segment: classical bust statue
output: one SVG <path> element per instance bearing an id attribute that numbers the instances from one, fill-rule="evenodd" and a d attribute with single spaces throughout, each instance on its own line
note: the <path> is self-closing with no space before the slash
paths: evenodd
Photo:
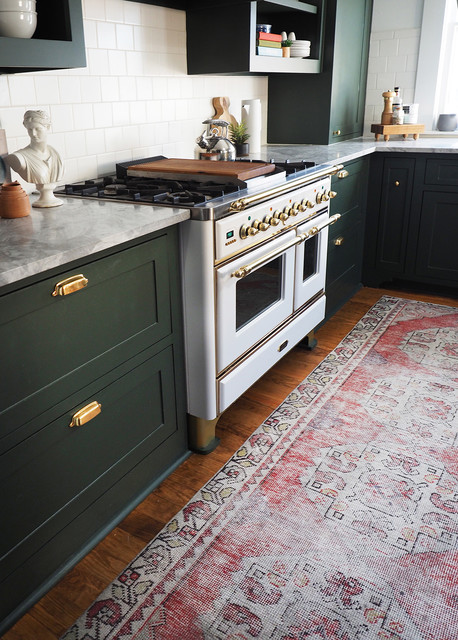
<path id="1" fill-rule="evenodd" d="M 49 116 L 45 111 L 37 110 L 27 110 L 24 115 L 23 123 L 28 132 L 30 139 L 30 145 L 7 156 L 6 160 L 11 168 L 22 178 L 27 182 L 35 184 L 41 196 L 32 206 L 37 207 L 50 207 L 62 205 L 62 201 L 56 198 L 52 192 L 55 184 L 63 175 L 63 164 L 59 154 L 53 147 L 47 144 L 47 138 L 51 123 Z"/>

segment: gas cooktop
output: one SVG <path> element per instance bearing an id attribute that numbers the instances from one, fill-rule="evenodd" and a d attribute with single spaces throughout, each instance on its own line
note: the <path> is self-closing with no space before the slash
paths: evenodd
<path id="1" fill-rule="evenodd" d="M 238 193 L 249 187 L 248 181 L 245 185 L 222 182 L 210 174 L 203 179 L 174 179 L 172 173 L 170 178 L 158 177 L 139 177 L 127 175 L 130 166 L 165 158 L 161 156 L 116 164 L 116 174 L 90 180 L 68 184 L 55 190 L 56 195 L 86 198 L 97 198 L 105 200 L 120 201 L 149 204 L 155 204 L 163 206 L 188 207 L 204 206 L 209 202 L 221 197 L 233 194 L 234 199 L 238 197 Z M 263 180 L 266 187 L 270 186 L 270 181 L 281 181 L 283 176 L 293 176 L 315 166 L 315 162 L 301 161 L 289 162 L 289 160 L 278 162 L 271 158 L 270 163 L 275 164 L 275 171 L 265 177 L 253 179 L 253 183 L 260 187 Z M 241 159 L 245 162 L 249 163 L 262 162 L 255 160 Z"/>

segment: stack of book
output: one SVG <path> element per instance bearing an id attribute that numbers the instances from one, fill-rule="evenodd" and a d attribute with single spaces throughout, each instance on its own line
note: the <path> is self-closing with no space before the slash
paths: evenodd
<path id="1" fill-rule="evenodd" d="M 278 34 L 262 32 L 257 32 L 257 44 L 256 51 L 257 55 L 278 57 L 282 56 L 281 44 L 282 40 L 282 36 Z"/>

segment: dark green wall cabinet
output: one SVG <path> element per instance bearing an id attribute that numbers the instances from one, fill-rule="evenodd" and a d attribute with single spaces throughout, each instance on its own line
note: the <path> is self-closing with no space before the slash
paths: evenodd
<path id="1" fill-rule="evenodd" d="M 371 160 L 370 185 L 365 246 L 364 283 L 370 286 L 378 286 L 385 282 L 401 280 L 430 285 L 438 285 L 456 288 L 458 284 L 458 252 L 455 247 L 458 236 L 458 155 L 452 154 L 375 154 Z"/>
<path id="2" fill-rule="evenodd" d="M 338 194 L 331 201 L 331 215 L 339 213 L 342 217 L 329 228 L 326 286 L 326 319 L 330 318 L 362 286 L 361 279 L 363 256 L 364 230 L 366 211 L 367 178 L 369 163 L 368 158 L 362 158 L 345 164 L 344 170 L 332 177 L 332 190 Z"/>
<path id="3" fill-rule="evenodd" d="M 95 544 L 188 455 L 181 318 L 180 283 L 177 269 L 178 243 L 175 226 L 153 235 L 143 243 L 53 272 L 0 296 L 0 361 L 4 375 L 0 391 L 0 466 L 2 530 L 0 541 L 0 633 L 6 629 Z M 81 273 L 88 285 L 66 296 L 52 296 L 56 284 Z"/>
<path id="4" fill-rule="evenodd" d="M 86 61 L 81 0 L 37 0 L 37 29 L 31 39 L 0 37 L 0 73 L 13 73 L 85 67 Z"/>
<path id="5" fill-rule="evenodd" d="M 372 8 L 372 2 L 365 0 L 346 0 L 342 2 L 335 0 L 326 0 L 325 7 L 321 74 L 299 74 L 291 78 L 284 74 L 269 75 L 268 91 L 268 130 L 267 135 L 269 143 L 290 144 L 304 143 L 327 144 L 361 136 L 363 131 L 368 55 Z"/>

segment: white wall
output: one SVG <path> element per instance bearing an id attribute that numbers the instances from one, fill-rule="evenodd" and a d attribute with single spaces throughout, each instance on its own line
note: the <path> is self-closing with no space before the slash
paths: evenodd
<path id="1" fill-rule="evenodd" d="M 424 0 L 374 0 L 370 45 L 367 86 L 365 120 L 365 133 L 370 132 L 370 124 L 379 123 L 384 106 L 382 93 L 398 85 L 405 103 L 414 102 L 417 67 L 420 42 Z"/>
<path id="2" fill-rule="evenodd" d="M 61 153 L 65 166 L 64 181 L 71 182 L 114 171 L 115 162 L 159 154 L 171 157 L 193 157 L 196 137 L 206 128 L 201 122 L 214 114 L 211 98 L 218 96 L 230 96 L 230 112 L 239 120 L 242 99 L 261 98 L 266 113 L 267 77 L 186 76 L 186 43 L 185 12 L 122 0 L 83 0 L 84 29 L 87 54 L 87 68 L 29 74 L 0 75 L 0 127 L 6 130 L 8 150 L 12 152 L 28 144 L 29 139 L 21 121 L 26 109 L 44 109 L 51 115 L 52 132 L 47 140 Z"/>

